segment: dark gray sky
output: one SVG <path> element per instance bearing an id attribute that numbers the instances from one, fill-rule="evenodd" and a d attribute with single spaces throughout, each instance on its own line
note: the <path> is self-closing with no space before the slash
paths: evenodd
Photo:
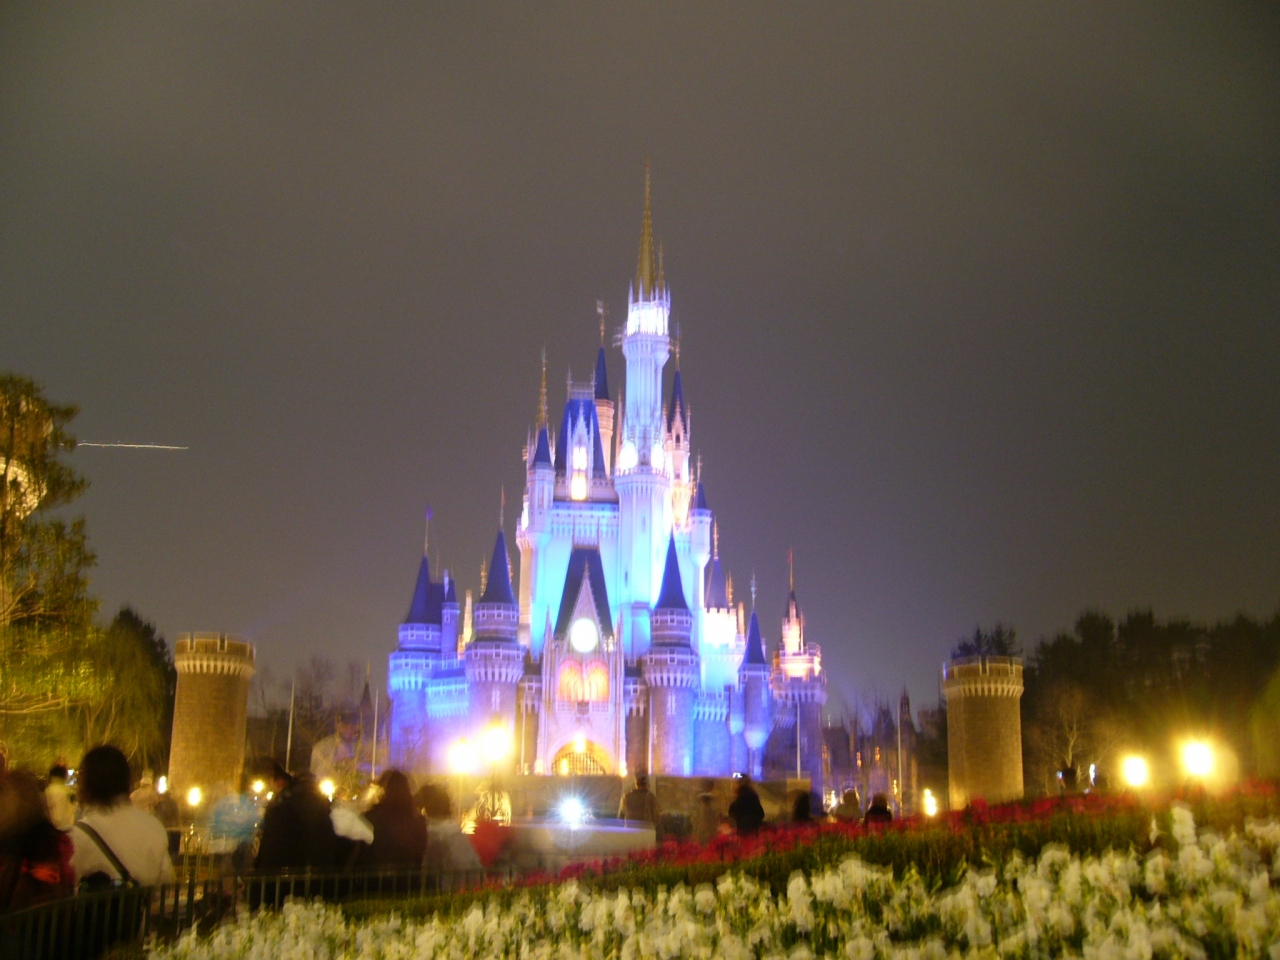
<path id="1" fill-rule="evenodd" d="M 428 500 L 439 557 L 472 587 L 495 530 L 500 484 L 518 499 L 521 447 L 535 412 L 540 345 L 547 344 L 556 401 L 568 366 L 586 377 L 596 344 L 595 299 L 621 320 L 639 238 L 644 159 L 653 160 L 654 217 L 684 338 L 683 372 L 724 554 L 741 592 L 755 568 L 767 638 L 776 643 L 790 545 L 810 636 L 824 645 L 834 692 L 935 695 L 937 665 L 958 635 L 1000 618 L 1032 641 L 1092 606 L 1203 618 L 1272 612 L 1280 601 L 1280 331 L 1280 14 L 1274 4 L 1009 4 L 361 5 L 262 3 L 103 5 L 7 4 L 0 15 L 0 365 L 36 377 L 54 398 L 80 403 L 79 438 L 189 444 L 182 454 L 82 449 L 73 458 L 94 484 L 83 503 L 100 563 L 93 580 L 107 611 L 128 600 L 170 635 L 192 629 L 248 632 L 280 675 L 312 652 L 384 665 L 409 598 Z"/>

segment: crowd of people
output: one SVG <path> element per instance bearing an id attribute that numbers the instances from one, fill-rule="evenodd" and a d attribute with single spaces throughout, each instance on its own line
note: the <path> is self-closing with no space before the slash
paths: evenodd
<path id="1" fill-rule="evenodd" d="M 430 864 L 439 869 L 477 869 L 481 864 L 473 844 L 462 832 L 462 823 L 511 822 L 511 800 L 497 784 L 487 784 L 465 816 L 457 816 L 448 794 L 439 784 L 427 783 L 415 794 L 407 776 L 395 768 L 381 774 L 365 809 L 327 797 L 313 772 L 293 776 L 274 760 L 266 760 L 246 774 L 245 791 L 217 799 L 205 821 L 204 830 L 228 857 L 229 869 L 272 874 L 303 870 L 402 870 Z M 0 911 L 17 909 L 82 891 L 124 885 L 148 886 L 173 880 L 177 816 L 172 800 L 146 773 L 134 788 L 128 760 L 118 748 L 104 744 L 85 753 L 73 787 L 66 766 L 54 765 L 43 782 L 29 772 L 5 770 L 0 756 Z M 724 833 L 755 834 L 765 825 L 765 809 L 751 780 L 742 777 L 726 810 L 719 809 L 713 782 L 705 780 L 690 819 L 691 834 L 702 843 Z M 643 773 L 621 799 L 618 818 L 662 827 L 658 802 Z M 861 819 L 868 824 L 887 823 L 893 816 L 883 795 L 876 795 L 865 813 L 860 812 L 856 794 L 850 790 L 831 814 L 836 819 Z M 807 790 L 791 799 L 789 823 L 803 824 L 815 820 Z"/>

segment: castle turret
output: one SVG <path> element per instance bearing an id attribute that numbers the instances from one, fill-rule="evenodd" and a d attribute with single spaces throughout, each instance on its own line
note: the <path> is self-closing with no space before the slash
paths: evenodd
<path id="1" fill-rule="evenodd" d="M 461 608 L 457 598 L 456 585 L 448 570 L 444 571 L 443 594 L 441 606 L 440 646 L 441 658 L 445 660 L 457 659 L 461 626 Z"/>
<path id="2" fill-rule="evenodd" d="M 601 305 L 601 342 L 598 352 L 593 380 L 594 394 L 594 401 L 597 413 L 602 447 L 607 458 L 613 450 L 614 441 L 615 407 L 610 395 L 607 374 L 603 319 L 603 305 Z M 608 471 L 612 474 L 612 466 L 610 462 Z"/>
<path id="3" fill-rule="evenodd" d="M 953 660 L 943 664 L 942 691 L 947 707 L 949 789 L 951 809 L 960 811 L 976 798 L 995 804 L 1023 797 L 1022 743 L 1020 717 L 1020 699 L 1023 692 L 1023 665 L 1021 659 L 995 656 L 979 656 Z"/>
<path id="4" fill-rule="evenodd" d="M 693 773 L 693 739 L 694 703 L 699 680 L 698 659 L 690 644 L 692 618 L 684 593 L 673 534 L 669 541 L 660 594 L 652 613 L 652 646 L 641 659 L 642 672 L 650 693 L 650 751 L 652 759 L 651 772 L 659 775 L 688 776 Z"/>
<path id="5" fill-rule="evenodd" d="M 524 653 L 517 640 L 519 610 L 512 590 L 509 560 L 504 533 L 500 529 L 496 538 L 484 593 L 474 607 L 474 639 L 466 649 L 465 668 L 470 690 L 470 720 L 474 732 L 496 725 L 505 725 L 513 741 L 517 685 L 523 674 Z M 507 757 L 507 766 L 515 758 Z"/>
<path id="6" fill-rule="evenodd" d="M 778 721 L 781 727 L 795 727 L 795 741 L 793 746 L 796 778 L 808 777 L 815 801 L 820 803 L 823 790 L 822 735 L 822 711 L 826 698 L 826 677 L 822 670 L 820 646 L 807 642 L 804 633 L 804 618 L 797 601 L 792 574 L 787 606 L 782 625 L 782 637 L 771 680 L 772 693 L 776 704 Z"/>
<path id="7" fill-rule="evenodd" d="M 766 657 L 758 617 L 753 608 L 749 621 L 745 656 L 739 671 L 739 682 L 743 697 L 743 735 L 748 751 L 748 774 L 758 780 L 762 777 L 763 751 L 771 729 L 771 695 L 769 681 L 770 670 Z"/>
<path id="8" fill-rule="evenodd" d="M 398 631 L 398 647 L 388 658 L 388 693 L 391 704 L 389 731 L 392 762 L 405 766 L 412 766 L 422 759 L 419 748 L 429 741 L 428 682 L 440 663 L 445 592 L 443 585 L 432 583 L 426 541 L 408 612 Z"/>
<path id="9" fill-rule="evenodd" d="M 192 633 L 179 636 L 175 646 L 174 663 L 177 674 L 169 773 L 170 782 L 175 795 L 182 798 L 191 787 L 199 787 L 208 799 L 239 791 L 244 756 L 249 684 L 255 670 L 255 649 L 243 639 L 216 633 Z"/>

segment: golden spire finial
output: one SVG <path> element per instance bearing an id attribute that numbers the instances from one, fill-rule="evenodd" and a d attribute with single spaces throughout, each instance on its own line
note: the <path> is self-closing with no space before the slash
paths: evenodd
<path id="1" fill-rule="evenodd" d="M 481 564 L 481 583 L 480 588 L 482 597 L 487 588 L 487 580 L 488 574 L 487 561 L 487 557 L 482 555 Z"/>
<path id="2" fill-rule="evenodd" d="M 794 563 L 793 550 L 789 547 L 788 552 L 789 578 L 789 588 L 791 592 L 794 592 Z"/>
<path id="3" fill-rule="evenodd" d="M 674 325 L 674 357 L 677 370 L 680 368 L 681 344 L 681 339 L 680 326 L 677 320 Z"/>
<path id="4" fill-rule="evenodd" d="M 606 310 L 604 300 L 598 299 L 596 306 L 599 322 L 600 347 L 605 346 Z"/>
<path id="5" fill-rule="evenodd" d="M 638 300 L 646 300 L 654 294 L 656 286 L 656 271 L 653 244 L 650 205 L 650 173 L 648 160 L 645 169 L 645 198 L 641 240 L 635 285 L 636 289 L 635 294 Z"/>
<path id="6" fill-rule="evenodd" d="M 547 370 L 546 351 L 544 346 L 541 352 L 541 379 L 539 401 L 538 419 L 537 426 L 540 428 L 546 425 L 548 421 L 547 378 Z"/>
<path id="7" fill-rule="evenodd" d="M 431 508 L 428 506 L 425 513 L 423 554 L 424 558 L 428 556 L 429 542 L 429 527 L 432 516 Z"/>
<path id="8" fill-rule="evenodd" d="M 500 488 L 500 512 L 499 523 L 500 529 L 504 528 L 505 522 L 505 506 L 506 502 L 505 491 L 505 484 L 502 484 Z"/>
<path id="9" fill-rule="evenodd" d="M 661 242 L 659 242 L 658 249 L 658 262 L 657 289 L 661 291 L 665 289 L 663 248 Z"/>
<path id="10" fill-rule="evenodd" d="M 754 613 L 756 605 L 757 589 L 757 581 L 755 571 L 753 570 L 750 583 L 750 587 L 752 603 L 752 609 Z"/>
<path id="11" fill-rule="evenodd" d="M 699 452 L 696 459 L 696 472 L 695 481 L 700 484 L 702 475 L 702 454 Z"/>

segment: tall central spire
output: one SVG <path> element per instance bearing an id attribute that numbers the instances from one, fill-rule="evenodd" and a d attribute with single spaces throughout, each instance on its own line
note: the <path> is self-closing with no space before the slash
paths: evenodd
<path id="1" fill-rule="evenodd" d="M 658 271 L 655 256 L 652 232 L 650 198 L 650 168 L 646 160 L 645 175 L 645 197 L 641 239 L 635 284 L 636 288 L 636 295 L 639 300 L 653 300 L 659 286 Z"/>

